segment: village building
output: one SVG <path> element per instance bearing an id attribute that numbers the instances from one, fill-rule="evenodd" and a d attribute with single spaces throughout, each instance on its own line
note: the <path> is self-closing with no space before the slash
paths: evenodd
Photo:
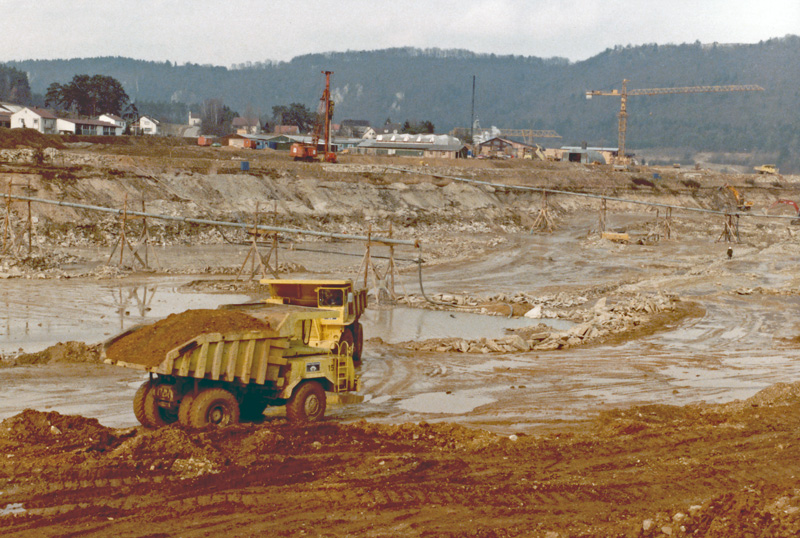
<path id="1" fill-rule="evenodd" d="M 353 150 L 358 153 L 370 155 L 404 156 L 417 157 L 440 158 L 466 158 L 468 153 L 467 147 L 460 139 L 447 135 L 435 135 L 427 134 L 423 135 L 401 134 L 380 134 L 374 139 L 364 139 Z"/>
<path id="2" fill-rule="evenodd" d="M 352 138 L 363 138 L 368 129 L 370 129 L 370 122 L 367 120 L 359 120 L 347 119 L 342 121 L 337 132 L 342 136 Z"/>
<path id="3" fill-rule="evenodd" d="M 581 147 L 565 146 L 553 152 L 557 155 L 557 160 L 589 164 L 595 163 L 600 164 L 614 164 L 618 154 L 618 148 L 594 147 Z"/>
<path id="4" fill-rule="evenodd" d="M 57 117 L 50 112 L 46 110 L 35 107 L 24 107 L 10 116 L 10 128 L 32 128 L 44 134 L 57 134 L 57 124 L 56 126 Z"/>
<path id="5" fill-rule="evenodd" d="M 247 118 L 245 117 L 237 117 L 232 119 L 232 126 L 237 134 L 246 135 L 253 135 L 262 133 L 259 119 L 254 117 Z"/>
<path id="6" fill-rule="evenodd" d="M 299 135 L 300 131 L 299 127 L 295 125 L 276 125 L 273 130 L 273 134 L 288 135 Z"/>
<path id="7" fill-rule="evenodd" d="M 56 118 L 56 127 L 58 134 L 96 135 L 109 136 L 115 136 L 122 133 L 120 128 L 113 123 L 104 121 L 84 119 L 72 119 Z"/>
<path id="8" fill-rule="evenodd" d="M 544 154 L 540 146 L 533 144 L 529 144 L 506 138 L 497 137 L 493 137 L 478 144 L 477 149 L 477 158 L 534 158 L 544 160 Z"/>
<path id="9" fill-rule="evenodd" d="M 159 134 L 159 129 L 160 123 L 158 120 L 150 118 L 146 116 L 141 116 L 136 127 L 136 133 L 139 134 L 150 135 L 154 135 Z"/>
<path id="10" fill-rule="evenodd" d="M 193 126 L 198 126 L 198 127 L 202 124 L 202 120 L 200 116 L 190 111 L 188 114 L 188 125 Z"/>
<path id="11" fill-rule="evenodd" d="M 105 122 L 113 124 L 117 127 L 116 134 L 118 136 L 123 134 L 127 126 L 127 121 L 118 116 L 111 114 L 104 114 L 99 116 L 98 120 Z"/>

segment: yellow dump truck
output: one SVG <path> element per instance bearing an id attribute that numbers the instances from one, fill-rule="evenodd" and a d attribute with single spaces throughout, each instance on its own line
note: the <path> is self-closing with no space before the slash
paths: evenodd
<path id="1" fill-rule="evenodd" d="M 363 344 L 363 330 L 360 319 L 367 305 L 367 289 L 355 289 L 353 282 L 349 280 L 299 280 L 265 279 L 260 282 L 267 285 L 270 295 L 266 302 L 270 304 L 279 304 L 312 307 L 330 312 L 329 316 L 316 319 L 311 323 L 309 339 L 309 345 L 334 350 L 341 344 L 346 343 L 353 348 L 353 359 L 357 362 L 361 361 Z"/>
<path id="2" fill-rule="evenodd" d="M 103 350 L 106 363 L 150 372 L 150 378 L 137 391 L 133 404 L 135 416 L 146 427 L 157 427 L 177 422 L 191 428 L 226 425 L 259 418 L 269 405 L 285 405 L 287 418 L 293 422 L 316 421 L 324 417 L 328 400 L 359 390 L 360 381 L 353 368 L 353 344 L 321 347 L 311 340 L 315 326 L 331 316 L 331 310 L 299 305 L 262 303 L 258 304 L 231 305 L 215 310 L 192 310 L 170 316 L 153 324 L 130 330 L 106 342 Z"/>

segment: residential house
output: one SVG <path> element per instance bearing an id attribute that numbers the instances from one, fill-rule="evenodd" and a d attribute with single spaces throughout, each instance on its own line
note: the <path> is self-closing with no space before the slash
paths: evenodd
<path id="1" fill-rule="evenodd" d="M 248 118 L 246 117 L 237 117 L 232 120 L 232 126 L 237 134 L 246 135 L 251 135 L 260 134 L 261 132 L 260 122 L 258 118 L 252 117 Z"/>
<path id="2" fill-rule="evenodd" d="M 403 125 L 398 123 L 386 123 L 382 126 L 373 128 L 374 132 L 378 135 L 395 134 L 401 134 L 403 130 Z"/>
<path id="3" fill-rule="evenodd" d="M 365 134 L 370 127 L 369 121 L 365 120 L 360 120 L 346 119 L 341 122 L 339 134 L 346 137 L 363 138 Z"/>
<path id="4" fill-rule="evenodd" d="M 83 119 L 73 119 L 57 118 L 56 123 L 57 133 L 62 134 L 93 135 L 114 136 L 121 134 L 121 129 L 116 124 L 109 122 L 97 120 Z"/>
<path id="5" fill-rule="evenodd" d="M 503 158 L 534 158 L 544 160 L 544 154 L 538 145 L 525 143 L 506 138 L 502 138 L 496 136 L 478 144 L 477 149 L 478 157 Z"/>
<path id="6" fill-rule="evenodd" d="M 57 118 L 49 111 L 35 107 L 24 107 L 10 116 L 10 128 L 32 128 L 44 134 L 57 134 L 57 129 L 56 122 Z"/>
<path id="7" fill-rule="evenodd" d="M 154 135 L 159 134 L 159 129 L 160 123 L 158 120 L 144 116 L 140 116 L 138 123 L 137 132 L 140 134 L 150 135 Z"/>
<path id="8" fill-rule="evenodd" d="M 189 114 L 188 121 L 188 125 L 193 126 L 195 126 L 199 127 L 202 123 L 201 117 L 198 115 L 190 111 Z"/>
<path id="9" fill-rule="evenodd" d="M 0 102 L 0 128 L 11 128 L 11 115 L 25 107 L 4 102 Z"/>
<path id="10" fill-rule="evenodd" d="M 113 114 L 102 114 L 98 119 L 104 122 L 111 123 L 117 126 L 116 135 L 118 136 L 123 134 L 127 126 L 127 121 Z"/>
<path id="11" fill-rule="evenodd" d="M 276 125 L 273 130 L 274 134 L 285 135 L 299 135 L 300 133 L 299 127 L 295 125 Z"/>

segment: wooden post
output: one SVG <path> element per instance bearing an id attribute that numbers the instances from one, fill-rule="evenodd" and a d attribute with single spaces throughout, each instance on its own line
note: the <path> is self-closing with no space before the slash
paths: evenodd
<path id="1" fill-rule="evenodd" d="M 717 240 L 717 242 L 723 241 L 728 242 L 734 242 L 738 243 L 740 239 L 739 236 L 738 224 L 739 216 L 738 214 L 735 215 L 729 213 L 725 214 L 725 219 L 722 232 L 720 236 Z"/>
<path id="2" fill-rule="evenodd" d="M 31 200 L 27 200 L 27 212 L 28 220 L 27 218 L 28 230 L 28 255 L 30 256 L 32 253 L 32 219 Z M 31 181 L 29 177 L 28 179 L 27 191 L 26 195 L 30 196 L 32 191 L 31 186 Z"/>
<path id="3" fill-rule="evenodd" d="M 605 232 L 606 230 L 606 223 L 607 201 L 605 198 L 601 198 L 601 203 L 599 219 L 599 223 L 600 233 Z"/>

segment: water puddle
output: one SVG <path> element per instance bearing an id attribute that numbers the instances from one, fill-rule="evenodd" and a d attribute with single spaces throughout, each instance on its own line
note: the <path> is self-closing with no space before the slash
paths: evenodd
<path id="1" fill-rule="evenodd" d="M 483 395 L 472 395 L 466 391 L 458 392 L 437 392 L 418 394 L 410 398 L 402 400 L 396 405 L 400 408 L 410 412 L 421 413 L 460 414 L 468 413 L 481 406 L 494 403 L 496 399 Z"/>
<path id="2" fill-rule="evenodd" d="M 67 341 L 100 342 L 136 324 L 152 322 L 174 313 L 189 309 L 214 308 L 222 304 L 247 300 L 240 295 L 185 292 L 179 288 L 191 280 L 184 277 L 161 277 L 130 282 L 75 280 L 5 280 L 0 288 L 0 353 L 16 351 L 21 348 L 26 352 L 36 352 L 56 343 Z"/>
<path id="3" fill-rule="evenodd" d="M 541 323 L 559 330 L 566 330 L 574 325 L 572 321 L 560 319 L 538 319 L 516 318 L 447 311 L 437 311 L 404 307 L 397 307 L 390 309 L 368 309 L 361 318 L 366 337 L 378 336 L 388 343 L 393 343 L 441 338 L 452 338 L 475 339 L 484 337 L 489 338 L 498 338 L 509 335 L 505 332 L 505 328 L 516 328 L 532 326 Z"/>

